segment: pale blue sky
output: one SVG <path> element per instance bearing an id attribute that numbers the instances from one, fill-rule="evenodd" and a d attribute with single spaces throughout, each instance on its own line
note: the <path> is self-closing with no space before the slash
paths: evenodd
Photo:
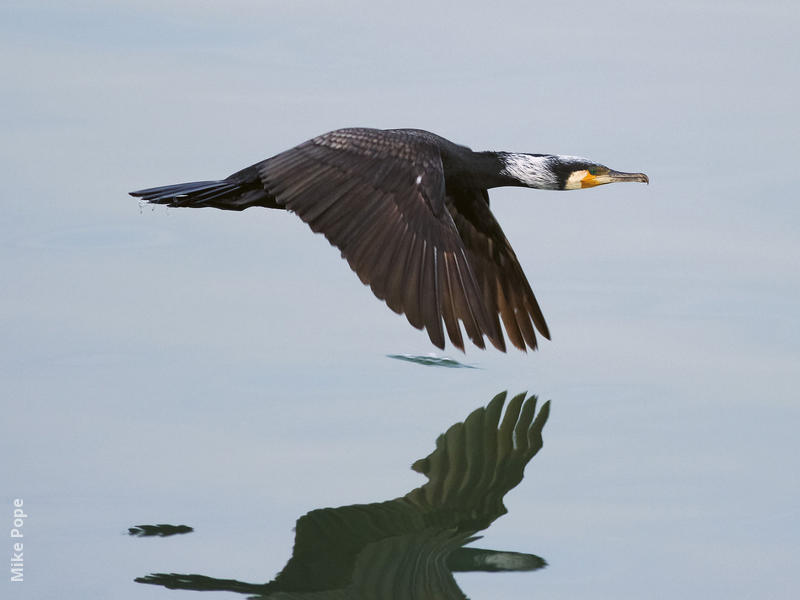
<path id="1" fill-rule="evenodd" d="M 0 584 L 16 598 L 168 598 L 186 594 L 132 584 L 133 577 L 152 571 L 190 572 L 255 581 L 270 579 L 290 554 L 294 519 L 311 508 L 387 499 L 404 493 L 422 481 L 407 466 L 432 450 L 435 436 L 503 389 L 531 391 L 554 401 L 544 445 L 482 546 L 540 554 L 551 566 L 536 574 L 459 577 L 472 598 L 796 598 L 800 589 L 795 563 L 800 544 L 800 449 L 796 432 L 800 370 L 800 216 L 794 182 L 798 157 L 798 6 L 793 2 L 694 2 L 430 3 L 118 2 L 29 3 L 0 3 L 2 207 L 0 226 L 0 393 L 4 416 L 0 423 L 0 510 L 22 495 L 32 515 L 24 585 Z M 292 215 L 255 209 L 241 213 L 140 207 L 126 192 L 153 185 L 221 177 L 329 129 L 352 125 L 426 128 L 474 148 L 585 155 L 620 170 L 648 172 L 651 186 L 612 186 L 574 193 L 493 190 L 492 207 L 522 262 L 554 335 L 537 353 L 445 352 L 481 370 L 432 369 L 385 358 L 385 354 L 432 352 L 427 337 L 377 301 L 327 243 Z M 138 540 L 121 535 L 129 525 L 185 521 L 197 532 L 174 540 Z"/>

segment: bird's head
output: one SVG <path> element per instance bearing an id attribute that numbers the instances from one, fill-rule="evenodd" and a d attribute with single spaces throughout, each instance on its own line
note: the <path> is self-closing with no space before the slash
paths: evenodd
<path id="1" fill-rule="evenodd" d="M 635 182 L 650 183 L 647 175 L 640 173 L 630 173 L 615 171 L 603 165 L 587 159 L 574 156 L 539 154 L 501 153 L 502 174 L 524 186 L 543 189 L 565 190 L 578 189 L 618 182 Z"/>
<path id="2" fill-rule="evenodd" d="M 650 183 L 647 175 L 643 173 L 631 173 L 616 171 L 598 163 L 580 157 L 562 156 L 552 156 L 552 169 L 556 173 L 561 189 L 566 190 L 579 189 L 619 182 L 633 182 Z"/>

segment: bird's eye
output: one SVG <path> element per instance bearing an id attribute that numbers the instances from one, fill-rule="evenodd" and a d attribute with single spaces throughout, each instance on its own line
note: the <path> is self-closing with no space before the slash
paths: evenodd
<path id="1" fill-rule="evenodd" d="M 597 167 L 590 167 L 588 170 L 588 171 L 590 175 L 595 176 L 599 175 L 600 171 L 601 170 Z"/>

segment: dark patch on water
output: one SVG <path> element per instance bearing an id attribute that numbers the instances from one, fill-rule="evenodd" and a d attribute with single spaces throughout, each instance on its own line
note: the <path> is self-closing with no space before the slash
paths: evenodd
<path id="1" fill-rule="evenodd" d="M 158 525 L 140 525 L 127 529 L 130 536 L 145 537 L 154 536 L 165 537 L 174 535 L 190 533 L 194 531 L 192 527 L 184 525 L 156 524 Z"/>
<path id="2" fill-rule="evenodd" d="M 427 366 L 433 366 L 449 368 L 456 368 L 477 369 L 477 367 L 463 363 L 447 357 L 439 357 L 432 355 L 426 355 L 390 354 L 387 357 L 394 359 L 410 362 Z"/>

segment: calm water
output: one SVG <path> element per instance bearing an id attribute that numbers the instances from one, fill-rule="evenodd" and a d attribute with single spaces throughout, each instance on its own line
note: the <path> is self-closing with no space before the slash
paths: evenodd
<path id="1" fill-rule="evenodd" d="M 0 583 L 2 598 L 179 598 L 195 593 L 133 582 L 149 573 L 179 573 L 256 583 L 271 581 L 292 555 L 295 521 L 313 509 L 385 502 L 426 483 L 409 465 L 432 452 L 438 435 L 504 390 L 552 400 L 542 448 L 504 500 L 509 512 L 486 529 L 476 547 L 542 556 L 549 566 L 529 573 L 456 573 L 456 583 L 470 598 L 796 598 L 800 590 L 796 566 L 800 540 L 800 449 L 796 432 L 800 370 L 800 219 L 793 172 L 798 156 L 796 3 L 640 3 L 627 6 L 506 4 L 504 15 L 481 3 L 462 3 L 458 12 L 411 2 L 392 12 L 359 2 L 295 6 L 137 2 L 107 5 L 86 1 L 58 8 L 6 1 L 0 8 L 3 102 L 0 333 L 0 521 L 0 556 L 13 557 L 14 499 L 23 500 L 24 582 Z M 429 355 L 428 339 L 372 297 L 330 246 L 291 215 L 252 209 L 240 214 L 139 207 L 126 191 L 178 181 L 220 177 L 326 130 L 348 125 L 427 128 L 471 147 L 586 155 L 621 170 L 647 172 L 651 186 L 612 186 L 575 193 L 494 190 L 491 205 L 524 266 L 554 335 L 537 353 L 468 350 L 434 355 L 475 368 L 445 368 L 386 357 Z M 161 523 L 192 526 L 194 532 L 168 537 L 132 537 L 129 526 Z M 241 597 L 223 591 L 204 593 L 203 598 Z"/>

